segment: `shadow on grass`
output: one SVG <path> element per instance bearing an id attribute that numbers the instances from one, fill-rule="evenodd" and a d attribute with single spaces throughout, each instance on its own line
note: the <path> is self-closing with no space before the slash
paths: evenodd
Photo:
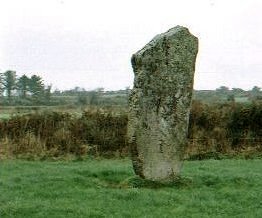
<path id="1" fill-rule="evenodd" d="M 194 181 L 190 178 L 182 177 L 177 177 L 174 181 L 170 182 L 160 182 L 144 179 L 137 176 L 133 176 L 135 177 L 131 177 L 125 180 L 121 183 L 119 185 L 120 188 L 129 188 L 127 187 L 134 188 L 143 188 L 156 189 L 168 187 L 171 188 L 183 188 L 192 186 L 193 182 Z"/>
<path id="2" fill-rule="evenodd" d="M 141 188 L 156 189 L 167 188 L 184 189 L 197 188 L 210 187 L 233 186 L 245 186 L 252 185 L 255 178 L 251 178 L 243 176 L 223 175 L 217 175 L 209 174 L 190 177 L 182 176 L 175 178 L 174 181 L 166 183 L 167 182 L 160 182 L 144 179 L 134 175 L 132 172 L 126 171 L 103 170 L 94 172 L 95 171 L 83 170 L 77 172 L 78 176 L 82 178 L 83 182 L 88 181 L 94 185 L 102 187 L 123 189 L 126 188 Z"/>

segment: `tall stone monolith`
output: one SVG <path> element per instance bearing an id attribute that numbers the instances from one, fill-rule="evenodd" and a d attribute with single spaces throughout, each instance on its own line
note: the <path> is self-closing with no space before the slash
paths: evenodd
<path id="1" fill-rule="evenodd" d="M 165 182 L 173 181 L 180 173 L 185 147 L 187 143 L 187 137 L 189 117 L 193 87 L 195 64 L 198 48 L 198 39 L 190 33 L 188 29 L 180 26 L 176 26 L 165 33 L 158 35 L 143 48 L 132 56 L 131 62 L 135 76 L 133 89 L 130 95 L 129 104 L 128 138 L 134 170 L 137 175 L 150 180 Z"/>

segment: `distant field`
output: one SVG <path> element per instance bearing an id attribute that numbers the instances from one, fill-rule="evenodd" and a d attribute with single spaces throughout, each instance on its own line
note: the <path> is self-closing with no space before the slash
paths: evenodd
<path id="1" fill-rule="evenodd" d="M 245 103 L 250 102 L 249 98 L 247 97 L 235 97 L 235 102 L 241 103 Z"/>
<path id="2" fill-rule="evenodd" d="M 12 117 L 13 116 L 26 114 L 31 113 L 33 113 L 39 110 L 43 110 L 43 108 L 41 107 L 35 107 L 25 106 L 21 107 L 7 106 L 2 106 L 0 109 L 0 120 L 8 119 Z"/>
<path id="3" fill-rule="evenodd" d="M 60 112 L 77 113 L 82 113 L 80 112 L 84 109 L 83 108 L 72 106 L 62 105 L 64 106 L 2 106 L 0 109 L 0 119 L 7 119 L 15 115 L 20 115 L 34 113 L 40 113 L 48 111 L 56 112 Z"/>
<path id="4" fill-rule="evenodd" d="M 6 119 L 10 118 L 11 115 L 7 113 L 4 113 L 0 114 L 0 121 L 2 119 Z"/>
<path id="5" fill-rule="evenodd" d="M 195 217 L 262 217 L 262 160 L 221 160 L 191 161 L 185 162 L 182 177 L 178 182 L 169 186 L 162 186 L 157 184 L 147 183 L 135 178 L 132 169 L 131 162 L 127 160 L 94 160 L 89 159 L 82 161 L 39 161 L 5 160 L 0 162 L 0 218 L 8 217 L 12 218 L 25 217 L 35 218 L 94 217 Z"/>

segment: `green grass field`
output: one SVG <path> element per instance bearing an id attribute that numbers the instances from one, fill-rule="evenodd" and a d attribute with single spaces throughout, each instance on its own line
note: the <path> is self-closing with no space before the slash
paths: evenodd
<path id="1" fill-rule="evenodd" d="M 39 218 L 92 217 L 183 217 L 262 217 L 262 159 L 246 160 L 219 160 L 189 161 L 185 162 L 181 179 L 171 185 L 165 186 L 158 184 L 144 182 L 135 178 L 132 169 L 131 163 L 128 159 L 120 160 L 95 160 L 89 159 L 82 161 L 41 161 L 5 160 L 0 162 L 0 218 L 11 217 Z"/>

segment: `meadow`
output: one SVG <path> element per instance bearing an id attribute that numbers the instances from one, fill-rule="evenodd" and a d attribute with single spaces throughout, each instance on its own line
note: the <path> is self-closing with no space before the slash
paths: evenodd
<path id="1" fill-rule="evenodd" d="M 185 161 L 181 177 L 171 184 L 162 184 L 142 180 L 134 176 L 130 159 L 94 159 L 89 157 L 79 161 L 40 161 L 10 160 L 1 160 L 0 165 L 0 217 L 33 218 L 88 217 L 189 217 L 262 217 L 262 194 L 261 190 L 262 184 L 262 159 L 256 159 L 249 160 L 237 159 L 190 161 Z"/>

